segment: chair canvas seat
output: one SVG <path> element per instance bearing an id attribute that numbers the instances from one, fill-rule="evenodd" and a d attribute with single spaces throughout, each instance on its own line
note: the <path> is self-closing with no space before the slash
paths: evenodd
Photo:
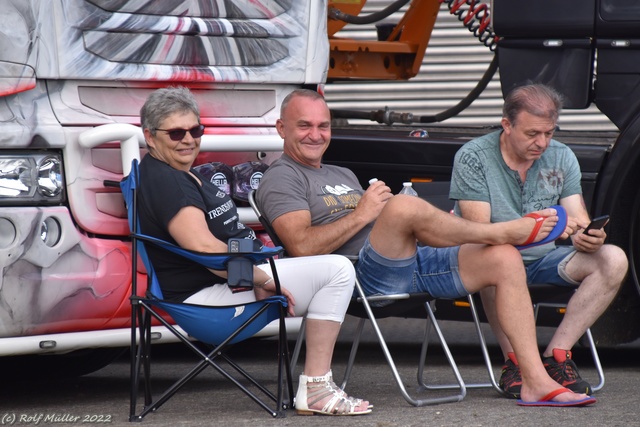
<path id="1" fill-rule="evenodd" d="M 286 305 L 286 298 L 282 296 L 275 296 L 264 300 L 235 306 L 215 306 L 215 315 L 204 317 L 201 315 L 208 310 L 210 306 L 171 302 L 153 299 L 147 300 L 151 304 L 158 307 L 170 315 L 173 320 L 191 337 L 208 344 L 219 345 L 226 340 L 246 322 L 250 320 L 252 322 L 228 343 L 234 344 L 252 337 L 272 321 L 279 318 L 279 305 Z M 264 311 L 258 312 L 265 307 Z M 255 319 L 251 318 L 257 315 Z"/>
<path id="2" fill-rule="evenodd" d="M 151 297 L 146 300 L 151 305 L 156 305 L 166 312 L 192 337 L 206 343 L 217 345 L 223 342 L 246 321 L 250 319 L 267 303 L 268 310 L 262 312 L 259 318 L 252 319 L 252 324 L 246 326 L 229 344 L 233 344 L 252 337 L 266 325 L 279 317 L 279 308 L 274 303 L 287 307 L 287 299 L 283 296 L 274 296 L 263 300 L 245 304 L 232 306 L 215 306 L 215 315 L 203 317 L 202 312 L 212 308 L 210 306 L 164 301 L 160 286 L 143 244 L 138 244 L 138 253 L 146 268 L 150 284 L 147 294 Z M 136 240 L 143 242 L 149 242 L 212 269 L 222 270 L 230 259 L 235 256 L 243 256 L 254 262 L 262 260 L 269 256 L 274 256 L 281 252 L 279 248 L 265 248 L 259 253 L 237 253 L 233 255 L 227 253 L 215 254 L 205 254 L 186 250 L 150 236 L 136 234 Z"/>

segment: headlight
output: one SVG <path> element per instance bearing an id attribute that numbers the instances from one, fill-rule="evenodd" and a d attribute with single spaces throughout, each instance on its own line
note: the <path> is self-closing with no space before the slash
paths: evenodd
<path id="1" fill-rule="evenodd" d="M 47 152 L 40 153 L 22 153 L 0 154 L 0 205 L 24 204 L 58 204 L 62 202 L 64 185 L 61 156 L 57 153 Z"/>

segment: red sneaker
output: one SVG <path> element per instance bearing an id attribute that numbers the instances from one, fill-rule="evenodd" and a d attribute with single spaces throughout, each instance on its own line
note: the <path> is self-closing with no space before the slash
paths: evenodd
<path id="1" fill-rule="evenodd" d="M 582 379 L 574 362 L 571 358 L 572 354 L 570 350 L 557 349 L 553 349 L 553 357 L 543 358 L 543 363 L 550 377 L 560 384 L 576 393 L 582 393 L 590 395 L 592 391 L 591 385 Z"/>
<path id="2" fill-rule="evenodd" d="M 503 366 L 499 384 L 500 388 L 506 393 L 509 398 L 519 399 L 522 385 L 522 378 L 516 357 L 513 352 L 508 352 L 508 358 Z"/>

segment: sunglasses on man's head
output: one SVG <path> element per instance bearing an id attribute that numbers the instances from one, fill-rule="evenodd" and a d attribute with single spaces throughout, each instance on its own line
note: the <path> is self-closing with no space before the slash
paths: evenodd
<path id="1" fill-rule="evenodd" d="M 166 132 L 171 140 L 176 141 L 181 141 L 185 136 L 188 131 L 193 138 L 200 138 L 204 133 L 205 125 L 199 125 L 190 129 L 156 129 L 156 131 L 162 131 Z"/>

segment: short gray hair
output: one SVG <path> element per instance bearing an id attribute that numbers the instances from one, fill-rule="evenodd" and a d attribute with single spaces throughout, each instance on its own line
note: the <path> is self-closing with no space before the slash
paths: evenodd
<path id="1" fill-rule="evenodd" d="M 561 94 L 551 87 L 543 84 L 533 83 L 514 88 L 506 97 L 503 107 L 503 116 L 514 126 L 517 116 L 520 112 L 525 111 L 537 117 L 547 118 L 557 122 L 560 113 L 562 108 L 563 99 Z"/>
<path id="2" fill-rule="evenodd" d="M 144 129 L 149 129 L 152 135 L 154 135 L 162 122 L 168 117 L 176 113 L 185 113 L 192 112 L 200 121 L 200 114 L 198 105 L 192 93 L 187 87 L 169 87 L 159 89 L 151 93 L 140 110 L 141 127 Z"/>
<path id="3" fill-rule="evenodd" d="M 325 101 L 323 96 L 319 93 L 313 90 L 308 89 L 304 89 L 295 89 L 285 97 L 281 105 L 280 112 L 280 117 L 282 118 L 291 100 L 297 97 L 303 97 L 315 100 L 321 100 Z"/>

